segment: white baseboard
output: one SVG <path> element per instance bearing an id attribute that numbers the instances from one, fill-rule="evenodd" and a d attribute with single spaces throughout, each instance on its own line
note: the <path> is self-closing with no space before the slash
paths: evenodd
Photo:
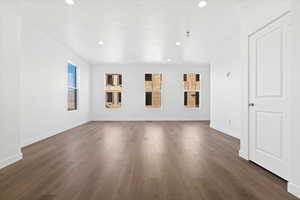
<path id="1" fill-rule="evenodd" d="M 90 121 L 95 122 L 144 122 L 153 121 L 157 122 L 161 121 L 172 122 L 177 121 L 190 122 L 188 121 L 195 122 L 210 122 L 210 120 L 208 119 L 95 119 Z"/>
<path id="2" fill-rule="evenodd" d="M 210 126 L 210 128 L 214 129 L 225 134 L 233 137 L 238 139 L 240 138 L 236 136 L 238 135 L 234 133 L 230 130 L 228 130 L 224 128 L 219 127 L 215 124 L 211 123 Z"/>
<path id="3" fill-rule="evenodd" d="M 17 153 L 18 154 L 12 156 L 0 161 L 0 169 L 1 169 L 10 165 L 22 159 L 23 158 L 23 154 L 21 152 Z"/>
<path id="4" fill-rule="evenodd" d="M 45 134 L 40 135 L 36 137 L 23 141 L 21 141 L 21 146 L 22 148 L 28 146 L 37 142 L 41 141 L 58 134 L 68 130 L 79 126 L 89 122 L 90 121 L 84 121 L 86 122 L 82 122 L 75 125 L 73 125 L 69 127 L 62 128 L 54 131 L 49 132 Z"/>
<path id="5" fill-rule="evenodd" d="M 288 192 L 292 194 L 298 198 L 300 198 L 300 186 L 298 186 L 294 184 L 289 182 L 288 185 Z"/>

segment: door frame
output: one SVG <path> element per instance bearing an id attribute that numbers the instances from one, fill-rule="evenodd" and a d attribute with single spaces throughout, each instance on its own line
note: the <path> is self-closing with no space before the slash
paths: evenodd
<path id="1" fill-rule="evenodd" d="M 242 50 L 241 48 L 242 54 L 242 87 L 242 110 L 241 114 L 242 124 L 242 132 L 240 140 L 240 145 L 239 156 L 244 159 L 249 161 L 250 159 L 250 135 L 249 126 L 250 122 L 249 115 L 249 106 L 250 78 L 249 80 L 250 72 L 249 74 L 250 66 L 250 40 L 253 35 L 262 30 L 268 26 L 284 17 L 289 16 L 290 16 L 291 11 L 286 11 L 278 17 L 270 21 L 266 24 L 262 26 L 254 31 L 247 33 L 243 38 L 243 34 L 241 37 L 242 45 L 241 43 Z M 288 181 L 290 178 L 290 163 L 288 163 L 289 167 L 288 172 Z M 288 138 L 289 147 L 291 142 L 289 137 Z M 289 153 L 288 154 L 290 158 L 290 149 L 288 149 Z M 243 88 L 247 88 L 245 89 L 243 91 Z"/>

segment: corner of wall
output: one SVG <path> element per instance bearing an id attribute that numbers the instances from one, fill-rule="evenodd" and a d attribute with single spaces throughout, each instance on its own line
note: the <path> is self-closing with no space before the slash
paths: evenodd
<path id="1" fill-rule="evenodd" d="M 292 194 L 298 198 L 300 198 L 300 186 L 297 185 L 290 182 L 288 184 L 288 192 Z"/>
<path id="2" fill-rule="evenodd" d="M 249 158 L 246 152 L 241 149 L 239 151 L 239 157 L 245 159 L 243 160 L 247 160 L 248 162 Z"/>
<path id="3" fill-rule="evenodd" d="M 1 29 L 0 38 L 0 67 L 2 72 L 0 79 L 1 90 L 0 119 L 1 119 L 0 126 L 0 169 L 8 166 L 22 159 L 23 157 L 19 143 L 20 134 L 19 130 L 20 126 L 19 114 L 19 110 L 20 74 L 20 41 L 20 25 L 21 23 L 20 18 L 17 13 L 17 9 L 18 5 L 16 1 L 0 1 L 0 31 Z"/>
<path id="4" fill-rule="evenodd" d="M 46 134 L 38 135 L 37 137 L 31 138 L 27 140 L 23 141 L 21 141 L 21 146 L 22 148 L 38 142 L 39 142 L 48 138 L 64 132 L 73 128 L 80 126 L 89 122 L 91 120 L 86 120 L 84 121 L 79 123 L 73 124 L 70 126 L 69 126 L 59 129 L 45 133 Z"/>
<path id="5" fill-rule="evenodd" d="M 0 169 L 1 169 L 15 163 L 16 162 L 23 159 L 23 154 L 20 152 L 18 152 L 18 153 L 3 160 L 0 160 Z"/>
<path id="6" fill-rule="evenodd" d="M 237 136 L 239 135 L 234 132 L 234 131 L 224 128 L 223 128 L 220 126 L 216 125 L 216 123 L 210 123 L 210 128 L 214 129 L 225 134 L 233 137 L 237 139 L 241 139 Z"/>
<path id="7" fill-rule="evenodd" d="M 93 117 L 92 113 L 93 114 L 92 106 L 93 108 L 92 104 L 93 106 L 93 97 L 92 93 L 93 89 L 92 76 L 93 65 L 89 64 L 88 63 L 89 67 L 89 98 L 88 102 L 89 100 L 88 115 L 88 122 L 92 121 Z"/>

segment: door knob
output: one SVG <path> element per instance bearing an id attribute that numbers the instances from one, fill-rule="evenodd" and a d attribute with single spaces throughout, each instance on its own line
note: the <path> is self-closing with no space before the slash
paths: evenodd
<path id="1" fill-rule="evenodd" d="M 256 105 L 253 103 L 249 103 L 249 107 L 254 107 Z"/>

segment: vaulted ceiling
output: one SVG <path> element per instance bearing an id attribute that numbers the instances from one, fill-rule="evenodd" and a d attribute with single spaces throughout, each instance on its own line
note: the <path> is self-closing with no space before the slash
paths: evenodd
<path id="1" fill-rule="evenodd" d="M 204 8 L 199 8 L 198 5 L 199 0 L 74 0 L 76 5 L 70 6 L 66 5 L 65 0 L 24 0 L 21 9 L 24 24 L 40 30 L 46 33 L 51 37 L 68 47 L 86 60 L 91 64 L 114 63 L 167 63 L 169 58 L 174 63 L 205 63 L 209 62 L 209 53 L 211 45 L 217 45 L 220 40 L 231 35 L 235 34 L 239 27 L 238 0 L 207 0 L 208 6 Z M 186 30 L 190 30 L 191 36 L 187 39 L 186 34 Z M 98 45 L 99 40 L 103 40 L 104 45 Z M 174 45 L 177 41 L 181 42 L 181 46 Z"/>

